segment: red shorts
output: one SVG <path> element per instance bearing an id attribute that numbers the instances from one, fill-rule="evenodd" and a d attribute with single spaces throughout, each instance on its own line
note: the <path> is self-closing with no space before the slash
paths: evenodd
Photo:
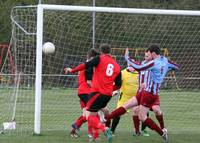
<path id="1" fill-rule="evenodd" d="M 155 105 L 161 106 L 160 105 L 160 99 L 158 95 L 153 95 L 153 94 L 146 91 L 140 91 L 142 92 L 138 92 L 136 96 L 138 103 L 138 105 L 142 105 L 146 107 L 150 108 Z"/>

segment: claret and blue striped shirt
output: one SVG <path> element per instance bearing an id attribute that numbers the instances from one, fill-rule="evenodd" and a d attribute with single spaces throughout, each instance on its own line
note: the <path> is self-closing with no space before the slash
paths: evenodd
<path id="1" fill-rule="evenodd" d="M 166 58 L 167 57 L 161 56 L 151 61 L 143 64 L 139 64 L 135 62 L 134 62 L 127 56 L 125 56 L 125 58 L 129 65 L 131 66 L 137 71 L 141 73 L 141 76 L 145 76 L 142 79 L 145 84 L 145 91 L 153 93 L 153 95 L 158 95 L 161 84 L 164 78 L 169 70 L 179 70 L 179 66 Z"/>

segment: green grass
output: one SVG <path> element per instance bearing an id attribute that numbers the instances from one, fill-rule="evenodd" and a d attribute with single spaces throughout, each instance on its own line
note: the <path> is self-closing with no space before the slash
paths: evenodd
<path id="1" fill-rule="evenodd" d="M 1 143 L 22 143 L 20 142 L 27 143 L 87 143 L 87 138 L 85 130 L 84 133 L 83 131 L 80 138 L 71 138 L 68 133 L 69 132 L 59 131 L 52 131 L 50 132 L 45 132 L 40 136 L 35 136 L 26 134 L 22 135 L 1 135 L 0 139 Z M 113 139 L 113 143 L 158 143 L 162 143 L 162 141 L 160 137 L 156 134 L 152 133 L 150 137 L 133 137 L 131 133 L 127 131 L 119 131 L 115 137 Z M 194 133 L 187 134 L 189 133 L 182 133 L 178 134 L 178 133 L 169 132 L 170 142 L 171 143 L 199 143 L 199 140 L 200 138 L 198 133 L 194 134 Z M 106 142 L 105 136 L 101 135 L 101 139 L 102 143 Z"/>
<path id="2" fill-rule="evenodd" d="M 56 90 L 46 90 L 43 92 L 42 105 L 42 131 L 40 136 L 33 135 L 34 109 L 34 95 L 32 90 L 20 90 L 18 98 L 16 114 L 17 130 L 12 132 L 8 132 L 0 135 L 0 143 L 21 143 L 21 142 L 38 143 L 87 143 L 86 124 L 81 129 L 81 137 L 74 139 L 69 136 L 70 126 L 74 119 L 80 116 L 81 112 L 79 108 L 78 98 L 74 90 Z M 165 117 L 165 123 L 168 129 L 169 133 L 170 143 L 198 143 L 200 140 L 200 116 L 199 112 L 200 106 L 200 94 L 197 92 L 188 92 L 178 91 L 180 92 L 161 91 L 161 107 L 164 113 Z M 113 143 L 146 143 L 162 143 L 162 139 L 153 131 L 149 131 L 151 137 L 133 137 L 132 134 L 133 131 L 132 126 L 131 112 L 123 116 L 116 131 L 116 135 L 113 140 Z M 9 120 L 11 116 L 12 109 L 11 98 L 13 96 L 9 96 L 7 91 L 2 91 L 0 97 L 1 116 L 0 119 L 1 123 Z M 116 107 L 116 100 L 115 96 L 109 104 L 109 108 L 112 110 Z M 101 143 L 106 142 L 105 136 L 101 135 Z M 151 117 L 156 121 L 152 112 Z"/>

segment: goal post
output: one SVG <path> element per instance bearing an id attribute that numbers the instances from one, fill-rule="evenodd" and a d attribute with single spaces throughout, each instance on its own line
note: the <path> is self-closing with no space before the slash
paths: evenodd
<path id="1" fill-rule="evenodd" d="M 170 84 L 175 82 L 181 89 L 192 91 L 200 89 L 198 82 L 200 78 L 198 74 L 199 69 L 198 64 L 199 43 L 200 35 L 198 31 L 200 28 L 200 11 L 176 10 L 144 9 L 84 6 L 54 5 L 40 4 L 36 6 L 16 7 L 12 11 L 11 16 L 13 27 L 11 44 L 13 47 L 12 53 L 16 53 L 14 55 L 17 73 L 21 73 L 20 80 L 21 79 L 17 103 L 21 105 L 16 107 L 16 125 L 19 119 L 21 123 L 18 127 L 28 129 L 32 131 L 36 134 L 41 134 L 41 129 L 52 130 L 64 130 L 65 115 L 71 121 L 66 121 L 68 126 L 79 114 L 77 92 L 77 75 L 64 75 L 63 70 L 63 66 L 75 66 L 85 61 L 87 50 L 95 45 L 97 49 L 101 43 L 109 43 L 113 49 L 121 52 L 113 55 L 122 67 L 125 61 L 123 55 L 123 49 L 130 46 L 130 51 L 135 51 L 133 57 L 137 56 L 139 60 L 143 59 L 143 51 L 151 44 L 159 44 L 164 51 L 163 52 L 173 60 L 181 65 L 181 70 L 168 81 Z M 176 109 L 176 106 L 167 107 L 171 102 L 178 103 L 178 99 L 187 93 L 178 93 L 171 88 L 162 88 L 161 93 L 166 94 L 172 93 L 172 96 L 160 96 L 170 100 L 163 103 L 163 108 L 166 114 L 171 114 L 167 118 L 167 123 L 181 122 L 176 125 L 182 130 L 186 129 L 182 125 L 191 123 L 186 116 L 182 122 L 182 114 L 172 114 L 171 111 Z M 46 42 L 53 42 L 56 48 L 54 53 L 50 55 L 46 55 L 42 53 L 42 45 Z M 190 103 L 199 101 L 192 98 L 197 97 L 195 92 L 193 97 L 188 99 L 186 105 L 190 105 Z M 181 113 L 193 108 L 192 106 L 187 108 L 180 103 Z M 95 13 L 95 29 L 92 22 L 94 22 L 92 13 Z M 115 107 L 115 103 L 111 103 L 111 110 Z M 95 43 L 93 37 L 93 30 L 95 30 Z M 196 129 L 200 126 L 192 126 L 191 129 Z M 11 86 L 4 87 L 11 89 Z M 74 115 L 68 113 L 72 111 Z M 175 121 L 172 119 L 175 115 Z M 126 125 L 122 124 L 123 128 Z M 185 120 L 187 123 L 183 123 Z"/>
<path id="2" fill-rule="evenodd" d="M 42 92 L 41 94 L 42 86 L 42 48 L 41 48 L 43 44 L 43 9 L 42 5 L 39 4 L 37 8 L 37 33 L 36 37 L 37 41 L 36 52 L 36 71 L 35 90 L 35 112 L 34 133 L 39 134 L 40 134 L 41 118 L 41 98 Z"/>

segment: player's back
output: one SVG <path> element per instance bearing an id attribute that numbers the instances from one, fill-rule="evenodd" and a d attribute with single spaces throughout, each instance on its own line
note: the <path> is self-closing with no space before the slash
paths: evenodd
<path id="1" fill-rule="evenodd" d="M 92 92 L 99 92 L 103 94 L 110 95 L 112 95 L 113 87 L 113 82 L 114 82 L 116 77 L 119 75 L 120 71 L 120 67 L 118 63 L 111 57 L 112 56 L 107 54 L 103 54 L 101 55 L 100 56 L 99 63 L 95 68 L 92 83 Z"/>

